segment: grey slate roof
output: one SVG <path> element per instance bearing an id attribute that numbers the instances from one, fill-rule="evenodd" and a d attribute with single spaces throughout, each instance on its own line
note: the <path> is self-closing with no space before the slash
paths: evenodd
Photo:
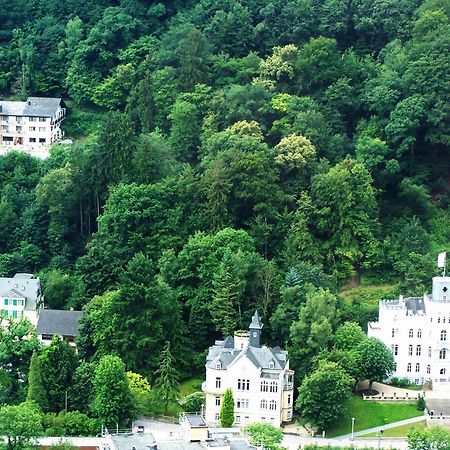
<path id="1" fill-rule="evenodd" d="M 27 102 L 4 101 L 0 101 L 0 108 L 1 106 L 0 114 L 4 115 L 36 117 L 53 117 L 61 103 L 61 98 L 32 97 L 28 97 Z"/>
<path id="2" fill-rule="evenodd" d="M 415 315 L 420 314 L 424 315 L 425 313 L 425 306 L 424 302 L 423 297 L 412 297 L 405 299 L 405 303 L 407 310 L 408 315 Z"/>
<path id="3" fill-rule="evenodd" d="M 13 101 L 0 101 L 0 114 L 4 115 L 17 116 L 22 116 L 25 105 L 25 102 Z"/>
<path id="4" fill-rule="evenodd" d="M 32 311 L 36 310 L 38 297 L 41 296 L 40 278 L 36 278 L 31 274 L 26 274 L 18 273 L 12 278 L 0 277 L 0 299 L 9 296 L 11 292 L 16 296 L 19 296 L 26 299 L 24 310 L 28 311 Z"/>
<path id="5" fill-rule="evenodd" d="M 288 352 L 282 350 L 278 347 L 274 348 L 264 347 L 254 347 L 249 345 L 243 349 L 234 349 L 224 347 L 224 343 L 227 342 L 228 337 L 225 341 L 219 341 L 219 345 L 215 345 L 209 348 L 209 351 L 206 360 L 207 367 L 212 368 L 216 368 L 216 363 L 220 361 L 222 369 L 228 368 L 241 354 L 246 357 L 258 368 L 265 370 L 283 370 L 288 360 Z M 273 361 L 274 365 L 273 369 L 268 368 L 270 361 Z"/>
<path id="6" fill-rule="evenodd" d="M 47 334 L 52 335 L 57 334 L 63 336 L 78 336 L 78 331 L 79 321 L 83 315 L 83 311 L 52 310 L 45 309 L 40 312 L 36 328 L 38 335 Z"/>
<path id="7" fill-rule="evenodd" d="M 51 117 L 55 115 L 58 108 L 61 103 L 61 98 L 30 97 L 27 100 L 24 110 L 24 116 L 34 116 Z"/>

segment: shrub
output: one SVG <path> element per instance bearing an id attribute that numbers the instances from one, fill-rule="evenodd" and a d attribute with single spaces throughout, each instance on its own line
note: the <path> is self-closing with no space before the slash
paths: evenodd
<path id="1" fill-rule="evenodd" d="M 422 411 L 424 411 L 426 407 L 426 403 L 424 398 L 423 397 L 419 397 L 417 400 L 416 406 L 417 410 Z"/>
<path id="2" fill-rule="evenodd" d="M 187 396 L 186 396 L 182 404 L 182 407 L 185 412 L 198 412 L 200 411 L 202 406 L 205 402 L 205 395 L 201 392 L 195 392 L 191 394 Z"/>

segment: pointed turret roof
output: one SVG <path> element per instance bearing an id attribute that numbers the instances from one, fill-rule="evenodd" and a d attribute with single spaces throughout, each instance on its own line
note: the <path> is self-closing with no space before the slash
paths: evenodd
<path id="1" fill-rule="evenodd" d="M 255 310 L 255 312 L 253 316 L 252 317 L 252 321 L 249 327 L 249 329 L 262 329 L 263 325 L 260 318 L 257 310 Z"/>

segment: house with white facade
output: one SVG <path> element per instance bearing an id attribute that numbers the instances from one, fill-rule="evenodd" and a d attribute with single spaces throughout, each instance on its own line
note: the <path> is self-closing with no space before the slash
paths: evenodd
<path id="1" fill-rule="evenodd" d="M 11 278 L 0 277 L 0 316 L 2 319 L 11 318 L 15 319 L 26 318 L 36 327 L 39 315 L 44 306 L 44 297 L 41 290 L 40 280 L 31 274 L 21 273 L 17 273 Z"/>
<path id="2" fill-rule="evenodd" d="M 201 387 L 206 395 L 205 415 L 206 421 L 210 424 L 216 424 L 220 422 L 219 414 L 224 394 L 227 387 L 232 390 L 235 403 L 235 426 L 242 426 L 254 422 L 267 422 L 279 427 L 283 422 L 292 421 L 293 408 L 294 371 L 290 370 L 288 352 L 283 350 L 279 347 L 271 348 L 259 345 L 263 326 L 257 311 L 255 311 L 248 332 L 244 331 L 238 332 L 222 341 L 217 341 L 209 350 L 206 362 L 206 380 Z"/>
<path id="3" fill-rule="evenodd" d="M 432 293 L 421 297 L 400 298 L 395 300 L 381 300 L 379 306 L 379 317 L 377 322 L 368 323 L 368 336 L 377 338 L 392 350 L 396 365 L 396 369 L 393 376 L 407 379 L 418 384 L 422 384 L 428 381 L 432 382 L 433 389 L 440 390 L 450 390 L 450 277 L 433 277 L 432 284 Z"/>
<path id="4" fill-rule="evenodd" d="M 65 105 L 60 98 L 30 97 L 24 102 L 16 101 L 0 101 L 0 148 L 3 154 L 10 150 L 22 150 L 35 156 L 45 157 L 51 144 L 58 141 L 62 138 L 63 134 L 60 126 L 66 115 L 66 109 Z"/>

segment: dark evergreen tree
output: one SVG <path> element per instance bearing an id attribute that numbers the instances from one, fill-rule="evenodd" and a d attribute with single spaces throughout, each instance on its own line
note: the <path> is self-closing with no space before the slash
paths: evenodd
<path id="1" fill-rule="evenodd" d="M 179 375 L 175 367 L 175 359 L 171 352 L 171 346 L 169 341 L 167 341 L 163 350 L 161 353 L 159 367 L 155 373 L 156 377 L 155 386 L 157 393 L 158 399 L 162 404 L 164 408 L 164 412 L 167 413 L 169 404 L 177 402 L 178 392 L 178 385 Z"/>

